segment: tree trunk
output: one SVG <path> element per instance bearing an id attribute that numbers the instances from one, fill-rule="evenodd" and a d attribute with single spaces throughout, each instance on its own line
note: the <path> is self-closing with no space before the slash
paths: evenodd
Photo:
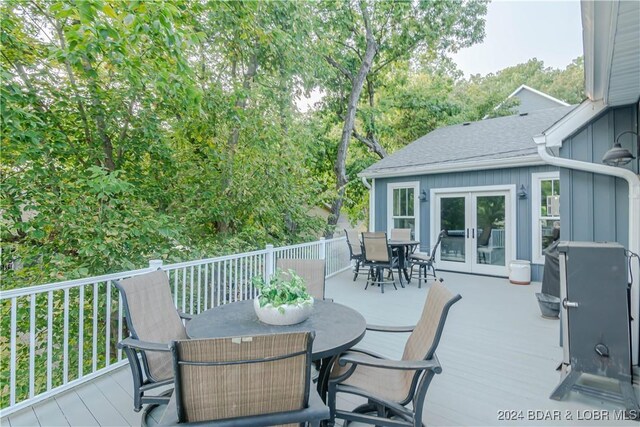
<path id="1" fill-rule="evenodd" d="M 233 183 L 234 168 L 233 166 L 235 154 L 240 134 L 240 125 L 234 127 L 227 141 L 227 145 L 229 154 L 227 171 L 223 185 L 223 193 L 228 192 Z M 257 73 L 258 61 L 257 55 L 253 53 L 250 58 L 247 70 L 244 74 L 242 85 L 245 94 L 236 100 L 235 104 L 236 110 L 244 111 L 247 106 L 248 95 L 246 94 L 251 88 L 251 82 Z M 226 233 L 229 228 L 229 223 L 224 220 L 218 220 L 215 225 L 216 229 L 219 233 Z M 232 74 L 235 78 L 237 64 L 234 62 L 232 66 Z"/>
<path id="2" fill-rule="evenodd" d="M 329 229 L 326 235 L 332 235 L 332 229 L 337 223 L 343 203 L 345 188 L 348 182 L 348 178 L 346 174 L 346 159 L 351 136 L 354 128 L 357 105 L 363 88 L 364 82 L 372 66 L 374 58 L 377 52 L 377 45 L 373 36 L 366 5 L 361 2 L 360 6 L 366 30 L 366 49 L 358 73 L 352 81 L 351 91 L 348 101 L 346 114 L 334 169 L 336 177 L 336 185 L 337 195 L 332 204 L 332 208 L 328 220 Z"/>

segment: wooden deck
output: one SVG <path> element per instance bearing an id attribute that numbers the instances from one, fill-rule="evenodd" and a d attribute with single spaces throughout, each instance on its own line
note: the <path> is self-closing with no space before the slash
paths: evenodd
<path id="1" fill-rule="evenodd" d="M 613 404 L 573 393 L 561 403 L 547 398 L 559 380 L 556 368 L 562 356 L 562 349 L 558 346 L 559 324 L 557 320 L 549 320 L 541 318 L 534 294 L 540 287 L 539 283 L 528 286 L 511 285 L 504 279 L 448 273 L 442 273 L 445 283 L 452 291 L 460 293 L 464 298 L 451 309 L 438 351 L 444 372 L 434 379 L 427 395 L 424 422 L 432 426 L 521 425 L 638 425 L 634 422 L 614 420 L 615 412 L 623 409 Z M 131 382 L 129 370 L 125 368 L 103 376 L 91 382 L 0 420 L 3 426 L 87 426 L 102 425 L 107 426 L 140 425 L 140 415 L 132 411 Z M 356 308 L 371 324 L 404 325 L 415 323 L 422 309 L 428 288 L 418 289 L 415 283 L 396 290 L 387 288 L 382 295 L 377 287 L 364 290 L 364 277 L 353 283 L 351 272 L 346 272 L 327 281 L 327 295 L 337 302 Z M 368 333 L 360 345 L 391 357 L 400 357 L 407 334 Z M 499 420 L 500 411 L 514 411 L 519 420 Z M 339 406 L 348 408 L 360 403 L 356 400 L 340 399 Z M 588 419 L 598 416 L 610 417 L 606 419 Z M 556 419 L 543 419 L 545 415 Z"/>

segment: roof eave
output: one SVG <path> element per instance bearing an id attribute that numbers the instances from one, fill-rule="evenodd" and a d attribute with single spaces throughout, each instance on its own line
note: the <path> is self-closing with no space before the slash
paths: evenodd
<path id="1" fill-rule="evenodd" d="M 585 91 L 588 98 L 594 101 L 603 100 L 607 103 L 609 80 L 611 70 L 613 50 L 619 5 L 618 1 L 601 2 L 589 0 L 581 0 L 581 10 L 583 34 L 585 85 Z"/>
<path id="2" fill-rule="evenodd" d="M 595 101 L 587 99 L 539 135 L 534 136 L 534 141 L 538 144 L 542 143 L 549 147 L 561 147 L 564 140 L 588 123 L 605 110 L 607 106 L 603 100 Z"/>
<path id="3" fill-rule="evenodd" d="M 419 165 L 411 167 L 406 167 L 400 170 L 386 171 L 364 171 L 358 174 L 359 177 L 370 178 L 387 178 L 417 175 L 423 175 L 458 172 L 474 170 L 482 170 L 529 166 L 543 165 L 544 163 L 538 154 L 524 156 L 512 157 L 501 159 L 477 160 L 464 162 L 448 163 L 441 163 L 429 165 Z"/>

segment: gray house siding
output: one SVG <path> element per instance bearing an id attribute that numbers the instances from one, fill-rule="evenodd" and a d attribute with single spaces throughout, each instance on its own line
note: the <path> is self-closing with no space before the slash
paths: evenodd
<path id="1" fill-rule="evenodd" d="M 533 111 L 549 108 L 555 108 L 559 106 L 557 102 L 532 92 L 528 90 L 522 90 L 515 95 L 520 101 L 520 104 L 516 107 L 517 113 L 527 113 Z"/>
<path id="2" fill-rule="evenodd" d="M 515 185 L 518 190 L 522 184 L 531 192 L 531 173 L 557 171 L 555 166 L 540 166 L 463 172 L 390 178 L 379 178 L 375 180 L 375 192 L 376 196 L 375 211 L 375 231 L 386 231 L 387 223 L 387 184 L 392 183 L 415 181 L 420 182 L 420 192 L 425 189 L 428 195 L 431 189 L 443 188 L 497 185 Z M 531 260 L 531 229 L 531 194 L 527 199 L 516 198 L 516 228 L 517 232 L 516 247 L 517 259 Z M 430 236 L 430 212 L 432 200 L 420 201 L 420 234 L 421 250 L 426 251 L 431 247 Z M 532 269 L 532 280 L 541 280 L 543 266 L 533 264 Z"/>
<path id="3" fill-rule="evenodd" d="M 581 241 L 615 241 L 627 247 L 628 243 L 628 185 L 626 181 L 619 178 L 561 168 L 560 172 L 561 182 L 561 203 L 562 233 L 563 239 Z M 560 152 L 561 157 L 600 164 L 604 154 L 613 144 L 615 136 L 626 130 L 638 130 L 638 105 L 632 105 L 623 107 L 610 109 L 563 142 Z M 622 145 L 636 155 L 635 139 L 629 137 Z M 636 161 L 625 166 L 636 172 Z"/>

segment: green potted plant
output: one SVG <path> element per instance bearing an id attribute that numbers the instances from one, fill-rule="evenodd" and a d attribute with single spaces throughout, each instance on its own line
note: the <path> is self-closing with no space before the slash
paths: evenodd
<path id="1" fill-rule="evenodd" d="M 285 272 L 277 270 L 267 283 L 261 276 L 257 276 L 252 279 L 252 283 L 259 293 L 254 300 L 254 309 L 260 321 L 274 325 L 290 325 L 302 322 L 310 316 L 313 306 L 313 299 L 307 291 L 305 281 L 292 270 Z"/>

